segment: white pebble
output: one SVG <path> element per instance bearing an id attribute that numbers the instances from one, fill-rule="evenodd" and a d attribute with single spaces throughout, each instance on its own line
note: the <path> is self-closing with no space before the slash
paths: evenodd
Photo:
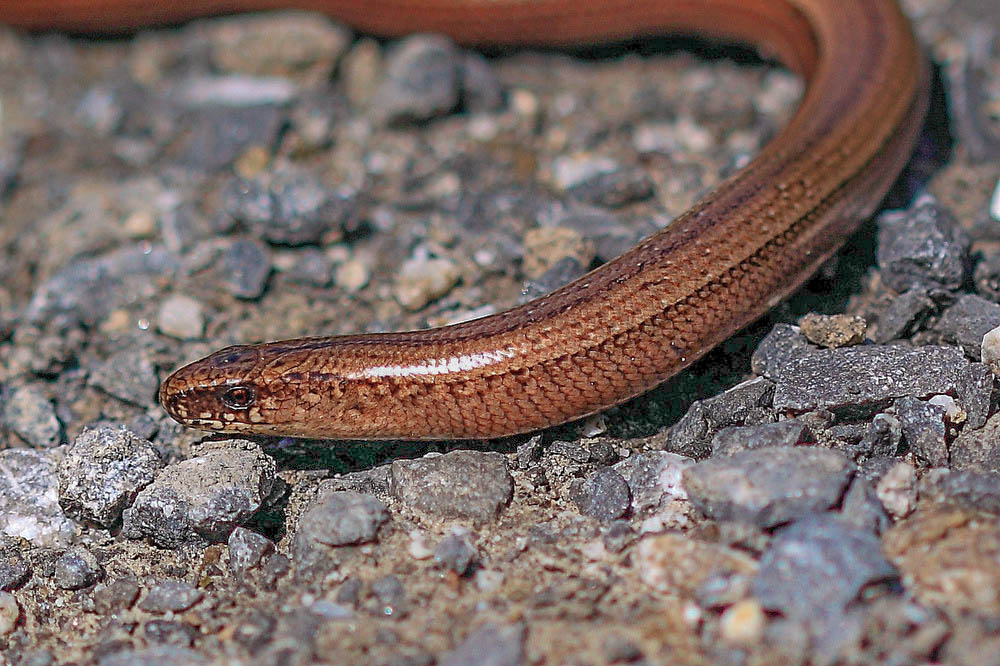
<path id="1" fill-rule="evenodd" d="M 9 634 L 16 628 L 20 615 L 20 611 L 16 599 L 8 592 L 0 591 L 0 636 L 5 636 Z"/>
<path id="2" fill-rule="evenodd" d="M 981 358 L 995 376 L 1000 376 L 1000 327 L 996 327 L 985 334 L 981 344 Z"/>
<path id="3" fill-rule="evenodd" d="M 444 295 L 458 282 L 460 275 L 459 267 L 449 259 L 418 259 L 407 260 L 402 266 L 394 288 L 394 295 L 399 303 L 410 310 L 418 310 L 430 302 Z"/>
<path id="4" fill-rule="evenodd" d="M 731 645 L 746 646 L 757 644 L 761 639 L 766 623 L 766 616 L 760 604 L 756 599 L 751 598 L 739 601 L 728 608 L 720 618 L 720 631 L 724 640 Z"/>
<path id="5" fill-rule="evenodd" d="M 995 220 L 1000 221 L 1000 180 L 998 180 L 991 199 L 990 208 L 990 215 Z"/>
<path id="6" fill-rule="evenodd" d="M 876 487 L 876 495 L 888 513 L 893 517 L 897 519 L 907 516 L 914 510 L 917 500 L 917 479 L 916 472 L 913 466 L 906 462 L 899 462 L 889 469 L 879 481 Z"/>
<path id="7" fill-rule="evenodd" d="M 174 295 L 166 299 L 160 306 L 157 318 L 157 328 L 164 334 L 178 339 L 185 340 L 197 339 L 203 336 L 205 324 L 202 305 L 197 301 L 189 297 L 181 295 Z"/>

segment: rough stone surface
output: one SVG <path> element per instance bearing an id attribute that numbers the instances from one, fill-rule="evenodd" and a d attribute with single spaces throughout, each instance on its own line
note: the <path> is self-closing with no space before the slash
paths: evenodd
<path id="1" fill-rule="evenodd" d="M 988 332 L 1000 325 L 1000 305 L 973 294 L 964 294 L 953 305 L 944 310 L 935 327 L 945 342 L 957 344 L 962 347 L 968 357 L 980 361 L 984 337 Z"/>
<path id="2" fill-rule="evenodd" d="M 605 521 L 614 520 L 623 516 L 629 509 L 631 502 L 629 487 L 622 475 L 612 467 L 601 467 L 591 474 L 572 491 L 572 498 L 582 513 L 598 520 Z"/>
<path id="3" fill-rule="evenodd" d="M 101 575 L 101 568 L 99 562 L 92 552 L 86 549 L 77 547 L 67 551 L 57 558 L 54 565 L 54 580 L 56 585 L 62 589 L 69 590 L 76 590 L 90 586 L 97 582 Z"/>
<path id="4" fill-rule="evenodd" d="M 738 385 L 712 398 L 694 402 L 683 417 L 671 428 L 666 448 L 672 452 L 698 458 L 707 456 L 711 451 L 713 437 L 722 428 L 740 425 L 752 425 L 771 422 L 775 420 L 771 405 L 774 392 L 774 383 L 762 378 L 757 378 Z"/>
<path id="5" fill-rule="evenodd" d="M 177 580 L 164 580 L 153 585 L 139 602 L 138 607 L 147 612 L 160 614 L 170 612 L 180 612 L 190 608 L 203 598 L 204 594 L 186 582 Z"/>
<path id="6" fill-rule="evenodd" d="M 822 315 L 814 313 L 810 313 L 801 318 L 799 322 L 801 333 L 812 343 L 827 348 L 835 348 L 858 344 L 864 340 L 867 327 L 866 321 L 862 317 L 846 315 Z"/>
<path id="7" fill-rule="evenodd" d="M 498 454 L 459 450 L 443 455 L 408 461 L 400 460 L 394 461 L 391 466 L 390 491 L 395 498 L 411 509 L 441 518 L 469 519 L 478 524 L 490 522 L 496 518 L 512 497 L 513 482 L 503 457 Z"/>
<path id="8" fill-rule="evenodd" d="M 472 631 L 461 645 L 444 656 L 440 666 L 516 666 L 524 662 L 524 642 L 527 628 L 523 624 L 503 625 L 488 623 Z"/>
<path id="9" fill-rule="evenodd" d="M 20 449 L 0 450 L 0 533 L 12 537 L 21 537 L 38 546 L 55 547 L 68 544 L 76 532 L 74 525 L 65 515 L 59 505 L 58 482 L 56 468 L 58 457 L 52 453 Z"/>
<path id="10" fill-rule="evenodd" d="M 123 534 L 132 539 L 147 537 L 157 545 L 172 548 L 186 542 L 203 540 L 218 541 L 225 539 L 232 530 L 255 513 L 270 493 L 274 483 L 275 465 L 273 459 L 263 454 L 257 445 L 245 440 L 228 440 L 211 444 L 200 456 L 164 467 L 153 483 L 137 494 L 133 506 L 124 512 Z"/>
<path id="11" fill-rule="evenodd" d="M 911 210 L 886 212 L 879 219 L 879 238 L 878 261 L 884 282 L 899 293 L 920 286 L 955 290 L 963 285 L 970 269 L 969 251 L 970 239 L 947 211 L 931 202 L 917 203 Z"/>
<path id="12" fill-rule="evenodd" d="M 687 494 L 683 487 L 683 472 L 696 462 L 692 459 L 672 453 L 655 451 L 634 455 L 614 465 L 614 469 L 619 472 L 627 483 L 631 498 L 631 510 L 634 516 L 644 517 L 663 508 L 670 502 L 676 500 L 687 500 Z"/>
<path id="13" fill-rule="evenodd" d="M 917 458 L 930 466 L 940 467 L 948 464 L 948 452 L 946 440 L 945 409 L 935 404 L 911 398 L 904 398 L 896 401 L 895 408 L 899 417 L 905 442 Z"/>
<path id="14" fill-rule="evenodd" d="M 448 112 L 458 104 L 460 92 L 460 61 L 457 51 L 449 40 L 438 36 L 414 36 L 403 40 L 387 58 L 385 76 L 375 92 L 372 107 L 376 112 L 377 120 L 382 123 L 393 124 L 424 121 Z"/>
<path id="15" fill-rule="evenodd" d="M 1 396 L 3 420 L 6 426 L 15 432 L 34 448 L 51 448 L 57 446 L 62 438 L 62 426 L 57 417 L 52 403 L 39 387 L 31 384 L 15 384 L 3 388 Z"/>
<path id="16" fill-rule="evenodd" d="M 718 431 L 712 439 L 712 456 L 731 455 L 742 451 L 775 446 L 793 446 L 810 442 L 812 438 L 804 422 L 796 420 L 789 420 L 780 422 L 748 426 L 736 426 L 724 428 Z"/>
<path id="17" fill-rule="evenodd" d="M 68 515 L 91 521 L 104 526 L 110 526 L 119 520 L 122 512 L 132 501 L 140 490 L 150 484 L 163 465 L 161 455 L 152 444 L 127 430 L 104 428 L 86 430 L 77 437 L 58 465 L 59 491 L 59 502 Z"/>
<path id="18" fill-rule="evenodd" d="M 713 519 L 746 521 L 764 527 L 773 527 L 812 514 L 826 511 L 839 502 L 855 469 L 851 462 L 835 451 L 813 447 L 771 447 L 703 461 L 684 471 L 684 487 L 693 503 L 704 513 Z"/>

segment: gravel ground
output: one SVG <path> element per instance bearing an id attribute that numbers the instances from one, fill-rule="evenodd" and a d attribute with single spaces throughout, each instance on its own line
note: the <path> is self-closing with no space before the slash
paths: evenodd
<path id="1" fill-rule="evenodd" d="M 474 53 L 432 35 L 379 43 L 311 14 L 290 13 L 217 19 L 114 41 L 0 32 L 0 649 L 0 664 L 292 664 L 913 663 L 1000 664 L 1000 419 L 993 394 L 1000 350 L 1000 6 L 976 0 L 910 0 L 906 6 L 940 70 L 939 95 L 917 154 L 880 215 L 800 293 L 672 382 L 596 418 L 504 441 L 441 443 L 210 439 L 169 421 L 154 399 L 159 382 L 172 368 L 228 344 L 298 336 L 420 328 L 495 312 L 563 284 L 665 225 L 756 152 L 787 120 L 801 91 L 798 80 L 743 51 L 675 40 L 582 52 Z"/>

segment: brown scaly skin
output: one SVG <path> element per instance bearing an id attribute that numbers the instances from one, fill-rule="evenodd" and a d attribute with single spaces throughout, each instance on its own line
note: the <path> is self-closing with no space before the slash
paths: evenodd
<path id="1" fill-rule="evenodd" d="M 223 12 L 290 6 L 327 12 L 369 32 L 392 35 L 413 31 L 441 31 L 464 43 L 572 44 L 666 32 L 684 32 L 755 44 L 807 78 L 808 90 L 794 118 L 752 163 L 668 227 L 619 258 L 543 298 L 499 314 L 454 326 L 407 333 L 305 339 L 224 349 L 175 372 L 161 384 L 160 400 L 170 415 L 188 426 L 218 431 L 328 438 L 392 438 L 433 439 L 498 437 L 558 424 L 601 410 L 646 391 L 681 370 L 793 291 L 873 212 L 909 156 L 927 104 L 928 69 L 896 0 L 378 0 L 362 3 L 345 0 L 250 0 L 144 3 L 134 0 L 0 0 L 0 21 L 33 29 L 117 30 Z"/>

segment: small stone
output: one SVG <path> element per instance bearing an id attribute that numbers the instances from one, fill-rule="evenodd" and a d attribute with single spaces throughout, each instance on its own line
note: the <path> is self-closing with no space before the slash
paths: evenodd
<path id="1" fill-rule="evenodd" d="M 779 376 L 791 359 L 803 356 L 816 349 L 809 342 L 798 327 L 787 324 L 777 324 L 760 343 L 752 355 L 751 360 L 751 368 L 755 374 L 773 379 Z"/>
<path id="2" fill-rule="evenodd" d="M 297 538 L 305 538 L 331 546 L 340 546 L 364 543 L 375 540 L 379 529 L 390 518 L 386 505 L 372 495 L 349 491 L 336 491 L 323 494 L 300 518 L 298 529 Z"/>
<path id="3" fill-rule="evenodd" d="M 91 366 L 89 380 L 90 384 L 123 401 L 142 407 L 148 407 L 156 403 L 156 398 L 159 382 L 152 356 L 152 351 L 148 346 L 141 348 L 128 348 L 113 353 L 103 360 Z"/>
<path id="4" fill-rule="evenodd" d="M 951 465 L 954 469 L 1000 473 L 1000 414 L 994 414 L 981 429 L 965 427 L 960 434 L 949 446 L 949 456 Z"/>
<path id="5" fill-rule="evenodd" d="M 13 632 L 17 626 L 20 618 L 20 609 L 14 596 L 8 592 L 4 591 L 0 591 L 0 636 L 6 636 Z"/>
<path id="6" fill-rule="evenodd" d="M 837 639 L 827 635 L 841 629 L 843 619 L 865 590 L 875 585 L 898 581 L 898 573 L 883 554 L 879 538 L 868 531 L 851 527 L 834 516 L 811 516 L 780 531 L 764 554 L 753 587 L 754 595 L 765 609 L 782 613 L 785 617 L 802 623 L 812 635 L 824 643 Z"/>
<path id="7" fill-rule="evenodd" d="M 811 447 L 771 447 L 766 449 L 752 450 L 721 458 L 712 458 L 696 464 L 684 471 L 684 486 L 692 502 L 706 515 L 716 520 L 738 520 L 769 528 L 812 514 L 828 510 L 839 502 L 855 470 L 851 462 L 836 451 Z"/>
<path id="8" fill-rule="evenodd" d="M 185 542 L 220 541 L 226 538 L 233 529 L 251 517 L 261 506 L 272 490 L 275 478 L 275 461 L 263 453 L 257 445 L 246 440 L 223 440 L 206 445 L 201 456 L 166 466 L 151 484 L 138 493 L 132 507 L 126 510 L 123 517 L 123 535 L 133 539 L 148 537 L 156 545 L 167 548 L 175 548 Z"/>
<path id="9" fill-rule="evenodd" d="M 866 530 L 875 534 L 880 534 L 889 527 L 890 519 L 878 497 L 875 489 L 870 481 L 858 475 L 852 481 L 844 497 L 840 512 L 842 519 L 851 526 Z"/>
<path id="10" fill-rule="evenodd" d="M 594 258 L 595 252 L 593 245 L 574 230 L 566 227 L 539 227 L 527 231 L 524 240 L 525 252 L 522 267 L 525 275 L 531 278 L 538 278 L 550 268 L 565 258 L 571 258 L 584 268 L 589 267 Z"/>
<path id="11" fill-rule="evenodd" d="M 983 337 L 981 347 L 981 360 L 990 370 L 995 376 L 1000 376 L 1000 325 L 988 331 Z"/>
<path id="12" fill-rule="evenodd" d="M 964 284 L 970 267 L 969 251 L 970 241 L 950 213 L 931 200 L 921 199 L 906 211 L 892 211 L 882 214 L 878 220 L 878 262 L 884 284 L 898 292 L 903 292 L 914 287 L 924 287 L 957 290 Z"/>
<path id="13" fill-rule="evenodd" d="M 879 480 L 876 486 L 876 493 L 884 508 L 894 519 L 898 520 L 907 516 L 915 509 L 917 501 L 917 477 L 915 468 L 907 462 L 901 461 L 890 468 Z"/>
<path id="14" fill-rule="evenodd" d="M 240 240 L 232 243 L 222 256 L 219 263 L 220 283 L 229 293 L 238 298 L 251 300 L 258 298 L 263 294 L 271 269 L 270 256 L 265 246 L 260 242 L 248 240 Z"/>
<path id="15" fill-rule="evenodd" d="M 971 511 L 984 511 L 1000 516 L 1000 474 L 968 471 L 955 471 L 936 469 L 924 476 L 919 486 L 920 498 L 937 500 L 937 502 L 964 507 Z"/>
<path id="16" fill-rule="evenodd" d="M 368 38 L 362 38 L 356 42 L 343 58 L 340 68 L 340 72 L 346 96 L 355 107 L 362 108 L 367 106 L 377 87 L 378 83 L 381 79 L 384 69 L 381 47 L 375 40 Z"/>
<path id="17" fill-rule="evenodd" d="M 462 56 L 461 69 L 461 82 L 462 104 L 466 112 L 476 114 L 488 113 L 499 110 L 503 104 L 503 87 L 494 69 L 482 55 L 474 52 L 464 52 Z"/>
<path id="18" fill-rule="evenodd" d="M 229 214 L 272 244 L 298 246 L 339 240 L 344 228 L 350 227 L 356 214 L 356 197 L 351 190 L 334 190 L 310 173 L 288 168 L 275 172 L 265 171 L 252 180 L 234 179 L 224 191 L 223 204 Z"/>
<path id="19" fill-rule="evenodd" d="M 742 451 L 777 446 L 795 446 L 813 441 L 804 422 L 792 420 L 749 426 L 731 426 L 719 430 L 712 439 L 712 456 L 718 456 L 731 455 Z"/>
<path id="20" fill-rule="evenodd" d="M 859 344 L 864 341 L 868 323 L 861 317 L 843 314 L 835 315 L 825 315 L 810 313 L 800 318 L 799 323 L 801 333 L 812 343 L 826 348 L 835 348 Z"/>
<path id="21" fill-rule="evenodd" d="M 973 274 L 973 280 L 977 292 L 983 297 L 994 302 L 1000 302 L 1000 252 L 992 248 L 984 248 L 979 251 L 982 256 L 976 265 Z"/>
<path id="22" fill-rule="evenodd" d="M 91 595 L 94 601 L 95 612 L 105 615 L 121 612 L 130 609 L 139 596 L 141 590 L 137 578 L 130 576 L 126 576 L 104 583 L 96 585 Z"/>
<path id="23" fill-rule="evenodd" d="M 434 555 L 434 551 L 427 542 L 427 536 L 422 530 L 412 530 L 409 536 L 410 538 L 407 547 L 407 551 L 410 556 L 417 560 L 425 560 L 430 558 Z"/>
<path id="24" fill-rule="evenodd" d="M 610 521 L 624 516 L 630 508 L 631 499 L 628 485 L 620 473 L 611 467 L 600 467 L 575 488 L 571 495 L 572 499 L 583 514 L 602 521 Z"/>
<path id="25" fill-rule="evenodd" d="M 728 608 L 721 616 L 719 622 L 719 628 L 722 639 L 731 645 L 742 646 L 751 646 L 760 643 L 767 620 L 762 607 L 757 600 L 752 598 L 739 601 Z"/>
<path id="26" fill-rule="evenodd" d="M 874 338 L 875 342 L 882 344 L 907 337 L 920 329 L 935 308 L 935 303 L 930 297 L 927 289 L 920 287 L 914 287 L 893 298 L 884 311 L 879 314 L 878 324 Z"/>
<path id="27" fill-rule="evenodd" d="M 242 527 L 237 527 L 230 533 L 227 544 L 229 551 L 229 567 L 237 577 L 242 577 L 250 570 L 259 566 L 267 555 L 276 551 L 275 543 L 263 535 Z"/>
<path id="28" fill-rule="evenodd" d="M 388 54 L 385 66 L 385 76 L 375 91 L 371 104 L 376 120 L 380 124 L 392 125 L 424 121 L 446 114 L 456 107 L 459 101 L 461 62 L 461 55 L 449 39 L 434 35 L 415 35 L 404 39 Z"/>
<path id="29" fill-rule="evenodd" d="M 54 406 L 40 386 L 35 384 L 14 384 L 3 388 L 2 394 L 3 406 L 3 422 L 34 448 L 43 449 L 59 446 L 62 438 L 62 427 L 56 415 Z"/>
<path id="30" fill-rule="evenodd" d="M 636 564 L 641 580 L 659 591 L 693 597 L 701 587 L 711 578 L 724 575 L 754 575 L 758 565 L 752 557 L 735 549 L 719 544 L 699 541 L 676 532 L 644 537 L 639 543 L 636 552 Z"/>
<path id="31" fill-rule="evenodd" d="M 289 77 L 301 82 L 320 82 L 329 79 L 340 57 L 351 43 L 350 31 L 320 15 L 306 12 L 287 11 L 256 16 L 251 15 L 218 20 L 202 26 L 210 26 L 208 40 L 212 62 L 219 71 L 241 73 L 254 76 L 274 76 Z"/>
<path id="32" fill-rule="evenodd" d="M 15 540 L 0 538 L 0 591 L 8 591 L 16 588 L 23 584 L 31 573 L 31 569 Z"/>
<path id="33" fill-rule="evenodd" d="M 895 456 L 899 451 L 902 441 L 903 434 L 901 421 L 892 414 L 881 413 L 874 416 L 867 428 L 865 434 L 858 445 L 859 452 L 873 458 L 878 458 Z"/>
<path id="34" fill-rule="evenodd" d="M 554 186 L 564 192 L 581 184 L 606 174 L 617 172 L 620 168 L 618 162 L 608 157 L 587 153 L 559 156 L 552 162 L 552 178 Z"/>
<path id="35" fill-rule="evenodd" d="M 524 624 L 501 625 L 492 623 L 487 623 L 472 631 L 461 644 L 452 651 L 445 654 L 439 662 L 439 666 L 518 666 L 525 662 L 524 644 L 527 632 Z"/>
<path id="36" fill-rule="evenodd" d="M 972 294 L 965 294 L 943 312 L 935 327 L 945 342 L 955 343 L 962 347 L 968 357 L 974 360 L 980 360 L 983 347 L 985 343 L 985 336 L 1000 325 L 1000 305 Z"/>
<path id="37" fill-rule="evenodd" d="M 631 498 L 631 510 L 633 515 L 643 517 L 663 508 L 670 502 L 676 500 L 687 500 L 687 494 L 683 487 L 683 472 L 696 462 L 693 459 L 668 452 L 653 451 L 646 453 L 635 454 L 624 460 L 615 464 L 614 468 L 626 481 Z"/>
<path id="38" fill-rule="evenodd" d="M 278 136 L 285 123 L 285 114 L 278 106 L 270 103 L 247 105 L 244 101 L 242 105 L 218 104 L 191 107 L 178 123 L 188 130 L 179 140 L 174 150 L 180 165 L 210 173 L 222 171 L 231 165 L 250 148 L 257 146 L 272 146 L 276 144 Z M 253 85 L 254 95 L 263 92 L 271 96 L 274 91 L 269 87 L 263 91 L 259 85 Z"/>
<path id="39" fill-rule="evenodd" d="M 53 574 L 55 583 L 59 588 L 67 590 L 76 590 L 91 586 L 98 581 L 101 575 L 101 568 L 95 556 L 88 550 L 79 547 L 67 551 L 57 558 L 54 564 Z"/>
<path id="40" fill-rule="evenodd" d="M 452 260 L 446 258 L 428 259 L 413 258 L 403 263 L 394 286 L 394 296 L 401 305 L 412 311 L 416 311 L 450 291 L 458 281 L 461 275 L 459 268 Z"/>
<path id="41" fill-rule="evenodd" d="M 0 534 L 22 538 L 39 547 L 57 547 L 67 545 L 77 532 L 74 524 L 65 515 L 59 505 L 58 482 L 56 467 L 58 457 L 49 451 L 37 451 L 25 449 L 0 450 L 0 506 Z"/>
<path id="42" fill-rule="evenodd" d="M 917 458 L 932 467 L 942 467 L 948 465 L 948 454 L 946 438 L 945 409 L 935 404 L 911 398 L 904 398 L 896 401 L 895 408 L 900 420 L 905 441 Z"/>
<path id="43" fill-rule="evenodd" d="M 152 482 L 156 474 L 164 465 L 156 447 L 127 430 L 106 428 L 86 429 L 75 440 L 58 466 L 60 504 L 68 515 L 92 521 L 108 528 L 120 519 L 122 511 L 132 502 L 138 492 Z"/>
<path id="44" fill-rule="evenodd" d="M 553 291 L 571 282 L 586 273 L 587 269 L 572 257 L 564 257 L 534 279 L 525 281 L 518 299 L 518 303 L 522 304 L 548 294 Z"/>
<path id="45" fill-rule="evenodd" d="M 929 346 L 917 347 L 867 345 L 836 349 L 816 350 L 789 360 L 776 382 L 773 405 L 780 412 L 800 413 L 823 409 L 858 417 L 873 413 L 902 397 L 922 397 L 935 394 L 955 394 L 964 407 L 971 401 L 981 400 L 981 396 L 967 395 L 969 363 L 959 349 L 948 347 Z"/>
<path id="46" fill-rule="evenodd" d="M 513 493 L 513 480 L 507 469 L 505 457 L 496 453 L 458 450 L 442 455 L 413 460 L 396 460 L 391 465 L 390 492 L 398 500 L 414 510 L 445 519 L 469 519 L 478 524 L 492 522 L 510 501 Z"/>
<path id="47" fill-rule="evenodd" d="M 710 454 L 714 435 L 723 428 L 731 426 L 753 425 L 772 422 L 777 419 L 771 407 L 774 391 L 774 383 L 764 378 L 755 378 L 742 383 L 712 398 L 694 402 L 683 417 L 669 431 L 666 449 L 695 458 L 701 458 Z"/>
<path id="48" fill-rule="evenodd" d="M 202 305 L 198 300 L 182 295 L 173 295 L 164 300 L 160 305 L 157 315 L 157 328 L 162 333 L 180 340 L 191 340 L 200 338 L 204 335 L 205 319 Z"/>
<path id="49" fill-rule="evenodd" d="M 352 258 L 345 261 L 337 267 L 334 274 L 334 278 L 336 285 L 349 293 L 355 293 L 359 291 L 368 284 L 370 277 L 370 269 L 367 263 L 357 258 Z"/>
<path id="50" fill-rule="evenodd" d="M 175 89 L 175 97 L 189 108 L 205 108 L 218 107 L 243 108 L 280 106 L 288 104 L 296 97 L 298 91 L 292 82 L 278 77 L 257 77 L 242 75 L 193 76 L 181 82 Z M 234 169 L 239 173 L 253 173 L 263 166 L 269 158 L 269 151 L 260 144 L 250 144 L 242 151 L 236 150 Z M 188 153 L 193 156 L 195 150 Z"/>
<path id="51" fill-rule="evenodd" d="M 332 261 L 322 251 L 312 248 L 307 248 L 295 254 L 294 261 L 286 273 L 290 280 L 296 283 L 319 287 L 329 286 L 333 269 Z"/>
<path id="52" fill-rule="evenodd" d="M 97 662 L 97 666 L 207 666 L 214 663 L 209 657 L 187 647 L 179 646 L 162 645 L 138 649 L 126 648 L 104 656 Z"/>
<path id="53" fill-rule="evenodd" d="M 95 326 L 111 312 L 145 300 L 160 291 L 158 284 L 171 283 L 178 269 L 178 262 L 175 256 L 162 247 L 139 245 L 112 251 L 98 257 L 75 261 L 58 272 L 36 289 L 24 315 L 25 322 L 42 323 L 60 315 L 67 315 L 89 326 Z"/>
<path id="54" fill-rule="evenodd" d="M 169 612 L 180 612 L 189 609 L 201 600 L 205 596 L 202 592 L 196 589 L 186 582 L 177 580 L 163 580 L 154 585 L 140 601 L 137 607 L 147 612 L 161 614 Z"/>
<path id="55" fill-rule="evenodd" d="M 568 186 L 567 193 L 579 200 L 606 208 L 620 208 L 636 202 L 648 200 L 655 195 L 655 184 L 644 169 L 617 168 L 609 171 L 596 173 Z"/>
<path id="56" fill-rule="evenodd" d="M 907 582 L 907 592 L 928 607 L 946 609 L 948 613 L 994 616 L 1000 614 L 1000 568 L 996 564 L 1000 557 L 1000 524 L 993 515 L 962 507 L 932 506 L 917 511 L 887 532 L 882 539 L 885 551 L 899 568 Z"/>
<path id="57" fill-rule="evenodd" d="M 373 581 L 371 589 L 380 606 L 379 614 L 385 617 L 402 617 L 406 612 L 406 594 L 404 586 L 398 577 L 394 575 L 387 575 Z"/>
<path id="58" fill-rule="evenodd" d="M 454 530 L 437 545 L 434 552 L 434 559 L 437 564 L 461 576 L 466 574 L 471 566 L 478 558 L 478 553 L 476 549 L 469 541 L 470 534 L 465 529 Z"/>
<path id="59" fill-rule="evenodd" d="M 642 237 L 656 231 L 651 225 L 644 225 L 637 230 L 634 221 L 624 222 L 620 216 L 597 211 L 587 210 L 583 211 L 571 211 L 557 219 L 558 226 L 573 229 L 594 245 L 595 257 L 602 262 L 613 260 L 633 247 Z"/>

